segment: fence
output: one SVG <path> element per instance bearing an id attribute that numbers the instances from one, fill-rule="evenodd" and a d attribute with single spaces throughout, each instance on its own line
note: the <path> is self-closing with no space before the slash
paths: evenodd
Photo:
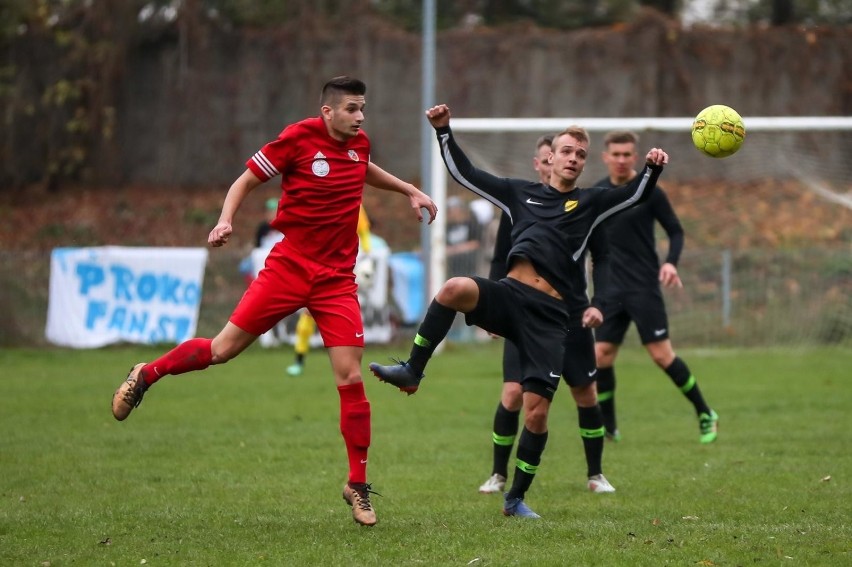
<path id="1" fill-rule="evenodd" d="M 679 347 L 739 347 L 839 345 L 852 347 L 852 259 L 846 250 L 812 249 L 789 251 L 757 249 L 739 250 L 702 249 L 685 252 L 678 266 L 685 288 L 665 293 L 673 338 Z M 5 314 L 0 323 L 0 346 L 48 346 L 44 333 L 47 312 L 50 252 L 2 252 L 0 256 L 0 309 Z M 236 251 L 217 251 L 210 254 L 205 275 L 198 329 L 199 336 L 212 336 L 220 330 L 244 290 L 245 283 L 238 271 L 240 256 Z M 472 333 L 458 333 L 453 336 L 465 338 L 477 337 Z M 635 332 L 630 331 L 628 340 L 635 340 Z"/>

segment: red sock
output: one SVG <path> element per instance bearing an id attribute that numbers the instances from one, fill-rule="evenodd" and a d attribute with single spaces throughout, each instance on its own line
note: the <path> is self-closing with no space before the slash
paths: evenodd
<path id="1" fill-rule="evenodd" d="M 338 386 L 341 406 L 340 413 L 340 429 L 346 445 L 349 463 L 349 483 L 366 483 L 366 477 L 367 456 L 371 438 L 371 414 L 370 405 L 365 395 L 363 381 L 351 385 Z"/>
<path id="2" fill-rule="evenodd" d="M 212 356 L 211 344 L 213 339 L 197 338 L 185 341 L 161 357 L 149 363 L 141 370 L 141 378 L 149 385 L 153 384 L 165 375 L 176 375 L 192 371 L 205 369 L 211 364 Z"/>

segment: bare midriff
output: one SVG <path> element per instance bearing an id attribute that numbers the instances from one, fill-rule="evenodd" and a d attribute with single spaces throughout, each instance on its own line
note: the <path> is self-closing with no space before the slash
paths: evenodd
<path id="1" fill-rule="evenodd" d="M 522 258 L 517 258 L 513 261 L 511 270 L 508 272 L 507 277 L 514 279 L 524 284 L 534 288 L 553 297 L 561 300 L 562 296 L 538 273 L 533 265 L 528 259 Z"/>

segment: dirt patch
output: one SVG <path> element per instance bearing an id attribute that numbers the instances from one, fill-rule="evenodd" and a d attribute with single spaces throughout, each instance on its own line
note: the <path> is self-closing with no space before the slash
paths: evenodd
<path id="1" fill-rule="evenodd" d="M 0 245 L 3 250 L 50 250 L 57 247 L 116 245 L 137 246 L 204 246 L 209 232 L 217 222 L 227 187 L 203 188 L 145 187 L 99 188 L 71 187 L 53 193 L 37 187 L 32 187 L 14 194 L 0 194 Z M 367 189 L 364 199 L 375 232 L 385 238 L 399 251 L 419 246 L 420 228 L 404 197 Z M 251 247 L 256 227 L 264 218 L 264 204 L 267 198 L 280 196 L 278 190 L 272 186 L 260 188 L 248 198 L 234 220 L 234 234 L 228 247 Z"/>

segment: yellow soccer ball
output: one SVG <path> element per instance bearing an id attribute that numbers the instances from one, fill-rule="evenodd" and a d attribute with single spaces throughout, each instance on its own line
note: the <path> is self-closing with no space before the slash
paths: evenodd
<path id="1" fill-rule="evenodd" d="M 745 139 L 745 128 L 741 116 L 733 109 L 724 105 L 712 105 L 702 110 L 696 117 L 693 122 L 691 134 L 693 143 L 698 150 L 711 157 L 722 158 L 732 155 L 738 151 Z"/>

